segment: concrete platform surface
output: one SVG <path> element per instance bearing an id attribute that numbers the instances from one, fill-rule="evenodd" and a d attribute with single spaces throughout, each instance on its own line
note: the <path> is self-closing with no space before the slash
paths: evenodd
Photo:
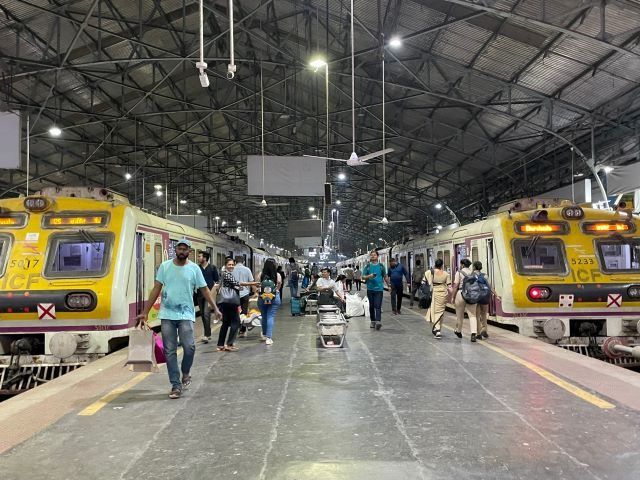
<path id="1" fill-rule="evenodd" d="M 330 350 L 318 348 L 314 317 L 288 317 L 289 304 L 285 302 L 276 322 L 273 347 L 262 344 L 256 330 L 237 342 L 240 352 L 216 353 L 214 344 L 198 344 L 191 388 L 178 400 L 169 400 L 166 371 L 141 378 L 90 416 L 77 414 L 116 386 L 111 366 L 103 391 L 85 393 L 47 427 L 0 455 L 0 471 L 10 480 L 35 479 L 270 479 L 276 480 L 333 479 L 365 480 L 388 479 L 640 479 L 640 411 L 634 408 L 633 397 L 640 396 L 639 374 L 600 364 L 586 367 L 583 357 L 493 328 L 487 345 L 470 343 L 467 335 L 460 341 L 447 329 L 443 340 L 436 340 L 421 316 L 407 310 L 400 316 L 391 316 L 386 301 L 382 331 L 370 330 L 368 318 L 351 318 L 346 348 Z M 36 419 L 44 407 L 31 398 L 28 413 Z M 120 385 L 136 377 L 122 368 Z M 15 409 L 15 399 L 0 405 L 0 410 Z M 47 403 L 65 394 L 62 388 L 47 398 Z M 617 400 L 612 389 L 630 390 Z M 69 389 L 83 391 L 84 380 Z M 518 355 L 520 363 L 500 351 Z M 579 392 L 603 401 L 600 405 Z"/>

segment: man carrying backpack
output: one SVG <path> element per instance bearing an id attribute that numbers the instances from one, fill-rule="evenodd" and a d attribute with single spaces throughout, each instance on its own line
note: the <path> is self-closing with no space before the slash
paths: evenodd
<path id="1" fill-rule="evenodd" d="M 483 267 L 482 262 L 476 260 L 473 264 L 473 273 L 476 277 L 480 288 L 482 288 L 483 292 L 482 298 L 480 298 L 477 304 L 476 314 L 479 325 L 477 339 L 488 338 L 489 336 L 487 332 L 487 322 L 488 308 L 493 290 L 486 277 L 481 271 Z"/>
<path id="2" fill-rule="evenodd" d="M 455 275 L 452 291 L 456 313 L 457 320 L 454 332 L 458 338 L 462 338 L 462 329 L 465 311 L 469 318 L 471 334 L 471 342 L 476 342 L 477 336 L 477 328 L 476 303 L 470 303 L 466 300 L 470 300 L 467 295 L 463 296 L 463 290 L 468 290 L 471 283 L 475 283 L 476 279 L 470 267 L 472 262 L 467 258 L 460 260 L 460 266 Z"/>
<path id="3" fill-rule="evenodd" d="M 285 268 L 285 275 L 290 279 L 288 284 L 290 288 L 291 297 L 298 297 L 299 273 L 300 269 L 299 268 L 293 257 L 290 257 L 288 263 Z"/>

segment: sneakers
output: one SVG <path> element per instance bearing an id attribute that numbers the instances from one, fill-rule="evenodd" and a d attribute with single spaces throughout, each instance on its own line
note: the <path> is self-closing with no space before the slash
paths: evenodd
<path id="1" fill-rule="evenodd" d="M 454 331 L 455 335 L 459 338 L 462 338 L 462 333 L 457 331 Z"/>
<path id="2" fill-rule="evenodd" d="M 266 338 L 265 343 L 267 345 L 271 345 L 273 344 L 273 340 L 270 338 Z"/>
<path id="3" fill-rule="evenodd" d="M 381 322 L 376 322 L 375 328 L 376 330 L 380 330 L 382 325 L 381 326 Z"/>
<path id="4" fill-rule="evenodd" d="M 201 339 L 202 342 L 206 344 L 210 341 L 210 337 L 204 336 L 202 336 Z"/>
<path id="5" fill-rule="evenodd" d="M 477 336 L 474 332 L 473 334 L 472 332 L 470 341 L 472 342 L 476 342 L 477 338 Z"/>
<path id="6" fill-rule="evenodd" d="M 435 334 L 435 338 L 437 339 L 441 339 L 442 337 L 442 336 L 440 331 L 436 331 Z"/>
<path id="7" fill-rule="evenodd" d="M 370 328 L 373 328 L 371 329 L 375 328 L 376 322 L 372 321 L 371 323 L 370 321 Z"/>
<path id="8" fill-rule="evenodd" d="M 171 391 L 169 394 L 169 398 L 172 399 L 177 399 L 181 397 L 181 393 L 182 393 L 180 389 L 175 388 L 171 390 Z"/>
<path id="9" fill-rule="evenodd" d="M 262 334 L 261 333 L 261 338 L 260 336 L 261 342 L 263 342 L 267 340 L 267 337 Z"/>
<path id="10" fill-rule="evenodd" d="M 191 375 L 183 375 L 182 382 L 183 389 L 185 389 L 185 390 L 189 388 L 192 382 L 191 377 Z"/>
<path id="11" fill-rule="evenodd" d="M 487 332 L 485 331 L 480 334 L 484 339 L 490 338 L 489 337 L 489 336 Z"/>

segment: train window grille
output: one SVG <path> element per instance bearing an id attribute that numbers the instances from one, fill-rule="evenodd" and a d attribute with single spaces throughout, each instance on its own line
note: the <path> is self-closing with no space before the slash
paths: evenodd
<path id="1" fill-rule="evenodd" d="M 542 239 L 539 238 L 530 240 L 514 240 L 513 249 L 516 262 L 516 270 L 521 274 L 568 274 L 567 270 L 566 257 L 564 253 L 564 245 L 562 241 L 558 239 Z"/>
<path id="2" fill-rule="evenodd" d="M 84 233 L 56 235 L 49 237 L 50 246 L 45 265 L 44 276 L 52 278 L 98 277 L 106 275 L 108 267 L 108 260 L 113 239 L 112 234 L 98 233 Z"/>
<path id="3" fill-rule="evenodd" d="M 168 255 L 168 259 L 172 259 L 171 260 L 175 258 L 175 248 L 178 242 L 178 240 L 170 239 L 169 242 Z"/>
<path id="4" fill-rule="evenodd" d="M 640 239 L 633 239 L 606 239 L 596 240 L 596 244 L 599 257 L 602 267 L 605 272 L 623 272 L 640 273 Z"/>
<path id="5" fill-rule="evenodd" d="M 471 258 L 472 256 L 472 262 L 474 262 L 479 260 L 479 251 L 478 247 L 472 247 L 472 253 Z"/>
<path id="6" fill-rule="evenodd" d="M 163 260 L 163 254 L 162 245 L 159 243 L 155 243 L 154 246 L 154 269 L 156 272 Z"/>
<path id="7" fill-rule="evenodd" d="M 5 234 L 0 234 L 0 276 L 3 276 L 5 272 L 8 258 L 8 253 L 10 249 L 12 241 L 12 236 Z"/>

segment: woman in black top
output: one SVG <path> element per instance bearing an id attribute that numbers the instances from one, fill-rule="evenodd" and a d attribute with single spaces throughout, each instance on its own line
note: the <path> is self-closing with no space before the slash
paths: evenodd
<path id="1" fill-rule="evenodd" d="M 240 325 L 240 319 L 238 310 L 239 306 L 239 293 L 241 284 L 233 277 L 232 273 L 235 266 L 235 261 L 231 258 L 226 258 L 225 270 L 222 271 L 221 286 L 233 289 L 238 293 L 238 303 L 221 303 L 220 308 L 222 315 L 222 324 L 219 332 L 219 336 L 217 346 L 217 351 L 236 351 L 239 349 L 233 345 Z M 229 330 L 228 340 L 226 335 Z"/>
<path id="2" fill-rule="evenodd" d="M 282 283 L 279 288 L 280 297 L 282 300 L 282 292 L 285 282 L 285 278 L 286 276 L 282 266 L 278 266 L 277 269 L 277 273 L 281 276 L 282 282 Z"/>

